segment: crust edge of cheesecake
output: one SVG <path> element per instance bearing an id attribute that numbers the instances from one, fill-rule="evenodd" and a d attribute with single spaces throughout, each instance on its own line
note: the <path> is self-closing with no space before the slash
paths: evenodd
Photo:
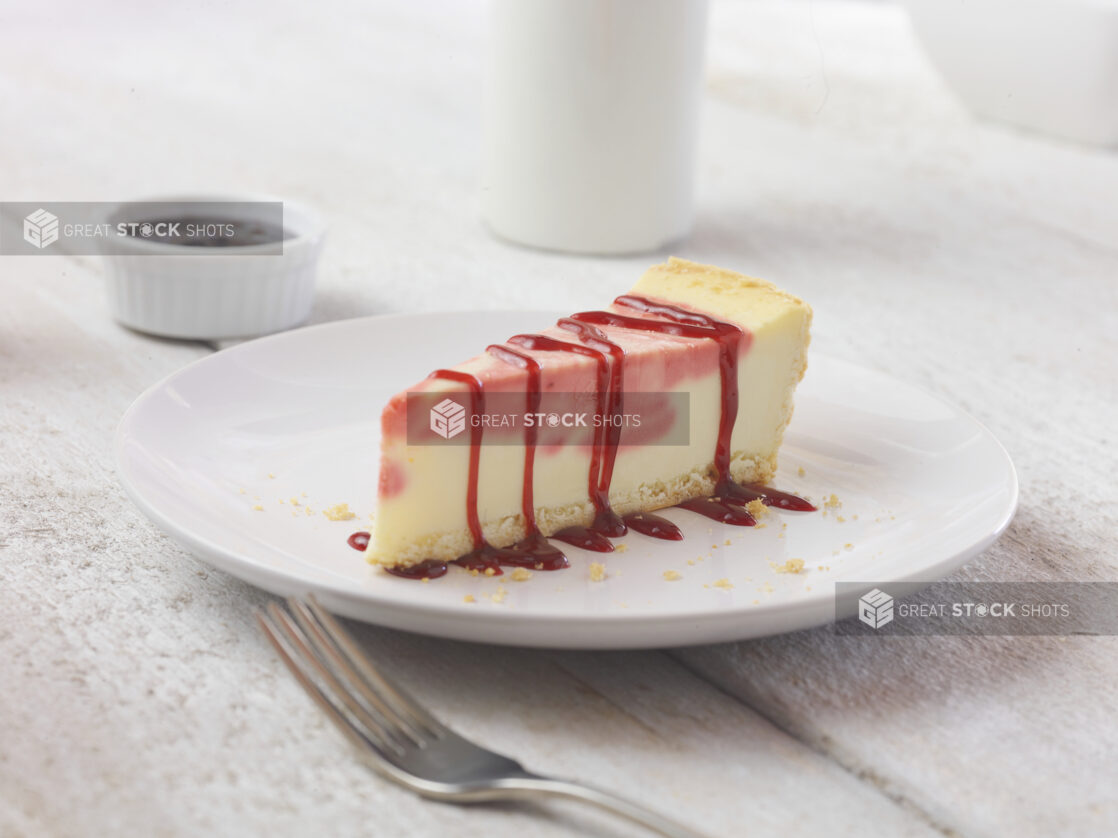
<path id="1" fill-rule="evenodd" d="M 641 484 L 635 491 L 622 495 L 611 493 L 611 509 L 622 515 L 635 511 L 652 511 L 669 507 L 690 499 L 712 496 L 716 484 L 713 463 L 704 468 L 697 468 L 670 481 Z M 365 555 L 370 564 L 390 567 L 407 566 L 429 559 L 452 560 L 469 552 L 473 545 L 469 529 L 433 533 L 415 541 L 390 556 L 379 555 L 372 549 Z M 587 526 L 593 521 L 596 511 L 588 499 L 577 503 L 559 507 L 537 508 L 535 512 L 539 530 L 547 537 L 569 526 Z M 776 470 L 776 451 L 767 457 L 748 457 L 739 452 L 731 458 L 731 475 L 740 483 L 764 482 L 770 479 Z M 496 547 L 508 547 L 526 536 L 526 528 L 523 513 L 483 522 L 482 529 L 487 542 Z"/>

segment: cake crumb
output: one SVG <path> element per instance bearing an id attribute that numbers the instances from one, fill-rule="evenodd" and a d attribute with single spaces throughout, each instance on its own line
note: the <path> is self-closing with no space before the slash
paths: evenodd
<path id="1" fill-rule="evenodd" d="M 726 590 L 730 590 L 734 587 L 732 583 L 728 578 L 723 578 L 716 580 L 713 584 L 714 587 Z"/>
<path id="2" fill-rule="evenodd" d="M 285 504 L 285 500 L 283 498 L 279 498 L 278 501 L 279 504 Z"/>
<path id="3" fill-rule="evenodd" d="M 712 550 L 717 549 L 718 549 L 718 545 L 716 544 L 712 544 L 711 547 Z"/>
<path id="4" fill-rule="evenodd" d="M 428 576 L 423 576 L 420 581 L 423 583 L 429 583 L 430 581 L 430 577 Z"/>
<path id="5" fill-rule="evenodd" d="M 693 567 L 696 563 L 694 559 L 687 559 L 687 564 Z"/>
<path id="6" fill-rule="evenodd" d="M 621 553 L 625 552 L 629 549 L 627 544 L 623 543 L 615 545 L 614 552 Z"/>
<path id="7" fill-rule="evenodd" d="M 824 508 L 838 509 L 842 507 L 842 502 L 838 499 L 836 494 L 832 493 L 829 497 L 825 499 L 823 504 Z"/>
<path id="8" fill-rule="evenodd" d="M 247 494 L 247 493 L 246 489 L 242 488 L 239 489 L 239 494 L 243 494 L 241 495 Z"/>
<path id="9" fill-rule="evenodd" d="M 596 562 L 592 562 L 589 567 L 589 574 L 591 582 L 601 582 L 607 577 L 605 565 L 602 563 Z"/>
<path id="10" fill-rule="evenodd" d="M 484 574 L 489 577 L 495 576 L 496 572 L 495 568 L 491 567 L 485 567 Z"/>
<path id="11" fill-rule="evenodd" d="M 781 574 L 797 574 L 801 573 L 804 567 L 804 560 L 801 558 L 788 559 L 784 564 L 774 566 L 775 572 Z"/>
<path id="12" fill-rule="evenodd" d="M 493 602 L 499 604 L 503 602 L 507 594 L 507 589 L 499 585 L 496 591 L 489 597 Z"/>
<path id="13" fill-rule="evenodd" d="M 295 506 L 299 506 L 300 505 L 300 501 L 297 497 L 293 496 L 290 499 L 291 504 Z"/>
<path id="14" fill-rule="evenodd" d="M 468 594 L 464 596 L 463 601 L 466 603 L 477 603 L 475 598 L 472 594 Z"/>
<path id="15" fill-rule="evenodd" d="M 837 516 L 836 520 L 841 523 L 846 521 L 846 517 L 839 515 L 841 516 Z"/>
<path id="16" fill-rule="evenodd" d="M 253 510 L 258 511 L 263 511 L 264 507 L 260 504 L 257 504 L 253 506 Z"/>
<path id="17" fill-rule="evenodd" d="M 801 466 L 802 467 L 799 467 L 797 472 L 799 477 L 803 477 L 807 474 L 806 473 L 805 469 Z"/>
<path id="18" fill-rule="evenodd" d="M 518 582 L 526 581 L 532 578 L 532 572 L 523 567 L 516 567 L 511 571 L 510 576 L 511 581 Z"/>
<path id="19" fill-rule="evenodd" d="M 751 501 L 745 505 L 746 511 L 753 517 L 758 520 L 769 515 L 770 511 L 768 507 L 764 505 L 761 499 L 758 498 Z"/>
<path id="20" fill-rule="evenodd" d="M 270 472 L 268 475 L 269 479 L 275 479 L 275 474 Z"/>
<path id="21" fill-rule="evenodd" d="M 304 508 L 306 516 L 310 516 L 315 514 L 314 510 L 310 507 L 308 506 Z"/>
<path id="22" fill-rule="evenodd" d="M 845 545 L 844 543 L 844 548 L 848 550 L 852 550 L 854 546 L 852 543 L 846 543 Z"/>
<path id="23" fill-rule="evenodd" d="M 338 521 L 351 520 L 357 516 L 350 510 L 347 503 L 339 503 L 324 510 L 324 514 L 330 521 Z"/>
<path id="24" fill-rule="evenodd" d="M 682 575 L 678 572 L 674 570 L 668 570 L 664 571 L 662 575 L 665 581 L 675 581 L 681 579 Z"/>
<path id="25" fill-rule="evenodd" d="M 724 543 L 725 546 L 730 546 L 733 544 L 732 543 L 731 539 L 726 539 Z"/>

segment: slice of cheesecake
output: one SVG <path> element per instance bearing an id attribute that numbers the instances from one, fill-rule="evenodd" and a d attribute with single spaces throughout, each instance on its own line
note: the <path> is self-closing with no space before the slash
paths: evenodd
<path id="1" fill-rule="evenodd" d="M 805 371 L 811 308 L 768 282 L 674 258 L 649 270 L 631 291 L 601 311 L 579 313 L 537 333 L 516 336 L 461 364 L 438 372 L 391 400 L 383 412 L 378 511 L 366 554 L 370 562 L 397 568 L 505 547 L 582 527 L 610 536 L 624 532 L 622 517 L 712 496 L 743 501 L 757 494 L 739 496 L 741 484 L 764 483 L 774 475 L 779 447 L 793 409 L 793 390 Z"/>

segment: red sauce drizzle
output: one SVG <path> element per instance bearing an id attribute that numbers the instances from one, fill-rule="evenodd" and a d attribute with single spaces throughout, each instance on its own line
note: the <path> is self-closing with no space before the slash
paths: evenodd
<path id="1" fill-rule="evenodd" d="M 628 528 L 647 536 L 660 539 L 678 541 L 683 539 L 683 534 L 675 524 L 663 517 L 648 513 L 632 513 L 623 517 Z"/>
<path id="2" fill-rule="evenodd" d="M 583 549 L 598 552 L 610 552 L 614 551 L 614 545 L 606 535 L 597 531 L 594 527 L 572 526 L 558 531 L 550 537 Z"/>
<path id="3" fill-rule="evenodd" d="M 603 352 L 580 344 L 563 341 L 547 336 L 535 334 L 522 334 L 511 337 L 506 343 L 536 351 L 559 352 L 568 352 L 594 358 L 597 364 L 596 411 L 599 415 L 604 413 L 603 402 L 608 392 L 610 376 L 609 361 Z M 593 501 L 596 497 L 600 469 L 601 447 L 599 440 L 602 429 L 598 428 L 595 433 L 588 476 L 589 495 Z"/>
<path id="4" fill-rule="evenodd" d="M 679 508 L 685 509 L 726 524 L 741 526 L 754 526 L 756 522 L 753 516 L 743 507 L 739 505 L 735 505 L 724 499 L 714 497 L 710 498 L 696 498 L 678 503 Z"/>
<path id="5" fill-rule="evenodd" d="M 448 571 L 447 562 L 435 559 L 429 559 L 414 565 L 403 567 L 392 567 L 386 568 L 386 572 L 392 575 L 407 579 L 417 580 L 438 578 L 444 576 Z"/>
<path id="6" fill-rule="evenodd" d="M 608 387 L 608 399 L 603 415 L 600 442 L 602 447 L 596 493 L 593 498 L 598 513 L 590 528 L 600 534 L 609 537 L 620 537 L 626 534 L 627 528 L 622 518 L 613 511 L 610 505 L 609 494 L 622 428 L 621 417 L 623 413 L 623 379 L 624 350 L 605 336 L 599 329 L 571 318 L 562 318 L 557 323 L 558 327 L 574 333 L 582 343 L 610 356 Z M 607 412 L 610 420 L 604 421 Z"/>
<path id="7" fill-rule="evenodd" d="M 663 320 L 635 317 L 605 311 L 585 312 L 572 315 L 572 319 L 598 325 L 606 325 L 691 338 L 706 338 L 715 340 L 719 348 L 719 363 L 721 383 L 721 408 L 718 434 L 714 455 L 716 478 L 715 495 L 719 497 L 735 496 L 737 487 L 730 474 L 731 436 L 738 412 L 739 397 L 737 368 L 740 352 L 747 347 L 752 337 L 735 324 L 637 295 L 623 295 L 615 299 L 615 305 L 666 318 Z"/>
<path id="8" fill-rule="evenodd" d="M 746 485 L 737 485 L 734 498 L 725 498 L 728 502 L 744 504 L 759 498 L 764 505 L 792 511 L 815 511 L 816 507 L 808 501 L 798 496 L 778 490 L 759 484 L 750 484 Z"/>
<path id="9" fill-rule="evenodd" d="M 370 533 L 366 531 L 359 531 L 352 534 L 348 537 L 347 542 L 351 547 L 362 552 L 367 549 L 370 538 Z"/>
<path id="10" fill-rule="evenodd" d="M 477 509 L 480 455 L 484 429 L 480 423 L 470 428 L 470 447 L 466 503 L 467 521 L 473 544 L 473 550 L 455 561 L 460 564 L 483 562 L 488 567 L 492 563 L 499 562 L 499 548 L 495 548 L 485 540 Z M 452 370 L 439 369 L 432 373 L 428 378 L 455 381 L 466 385 L 470 395 L 470 416 L 482 415 L 485 410 L 485 397 L 483 383 L 473 374 Z M 400 568 L 401 572 L 393 575 L 403 575 L 409 578 L 415 578 L 411 571 L 428 563 L 433 564 L 439 560 L 429 560 L 409 568 Z M 496 573 L 501 573 L 497 567 Z"/>
<path id="11" fill-rule="evenodd" d="M 495 573 L 499 573 L 499 564 L 517 567 L 529 567 L 541 570 L 556 570 L 568 567 L 569 563 L 563 553 L 548 542 L 539 530 L 534 513 L 534 467 L 538 430 L 535 424 L 530 425 L 525 423 L 525 456 L 522 486 L 522 511 L 526 524 L 526 537 L 510 548 L 490 548 L 490 560 L 496 562 Z M 515 349 L 499 345 L 491 345 L 486 350 L 501 361 L 525 370 L 527 374 L 526 413 L 538 414 L 541 400 L 540 383 L 540 365 L 535 359 Z M 484 570 L 494 565 L 490 563 L 479 569 Z"/>
<path id="12" fill-rule="evenodd" d="M 589 527 L 570 527 L 556 533 L 553 538 L 587 549 L 603 552 L 611 552 L 613 548 L 607 537 L 622 537 L 626 531 L 624 521 L 612 511 L 609 502 L 609 490 L 621 430 L 620 421 L 600 422 L 595 431 L 588 475 L 588 493 L 595 509 L 595 519 Z M 595 358 L 597 364 L 596 413 L 601 417 L 621 415 L 621 368 L 624 352 L 619 346 L 610 341 L 598 330 L 565 318 L 559 321 L 559 326 L 575 333 L 583 343 L 572 343 L 537 334 L 513 336 L 507 343 L 538 351 L 569 352 Z"/>
<path id="13" fill-rule="evenodd" d="M 504 362 L 527 371 L 526 414 L 538 414 L 541 399 L 540 388 L 540 365 L 533 358 L 519 351 L 498 345 L 492 345 L 487 348 L 487 352 Z M 535 424 L 529 425 L 525 423 L 524 439 L 525 447 L 525 455 L 522 486 L 522 510 L 526 523 L 526 529 L 529 536 L 538 532 L 534 512 L 534 463 L 538 430 Z"/>

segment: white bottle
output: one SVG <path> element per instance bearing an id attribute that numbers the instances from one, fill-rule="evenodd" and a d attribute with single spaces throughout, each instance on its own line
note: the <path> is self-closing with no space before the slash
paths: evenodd
<path id="1" fill-rule="evenodd" d="M 582 253 L 617 254 L 654 250 L 684 237 L 692 225 L 694 177 L 708 0 L 493 0 L 492 37 L 486 108 L 485 172 L 481 205 L 486 222 L 498 236 L 533 247 Z"/>

